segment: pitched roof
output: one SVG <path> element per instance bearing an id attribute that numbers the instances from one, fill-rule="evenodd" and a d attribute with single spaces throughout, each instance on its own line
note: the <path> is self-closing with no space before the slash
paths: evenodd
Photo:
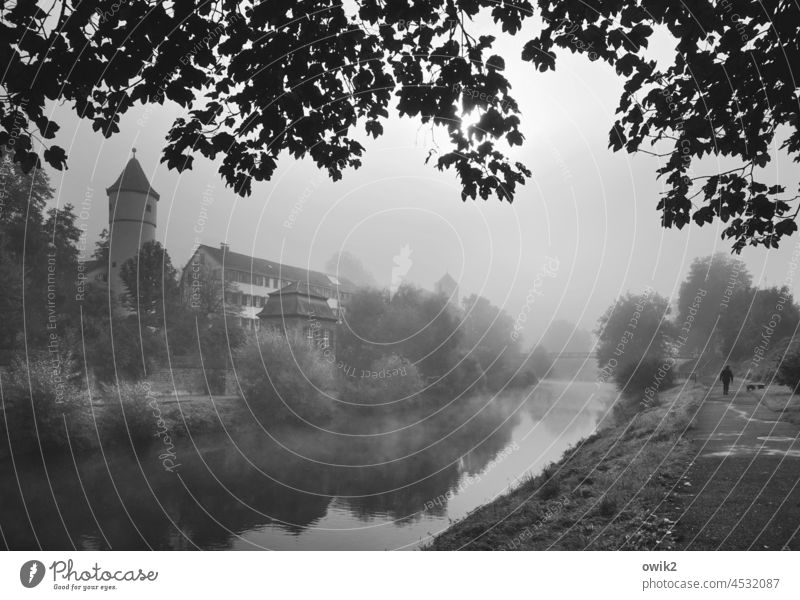
<path id="1" fill-rule="evenodd" d="M 449 273 L 450 272 L 446 272 L 436 283 L 437 285 L 448 284 L 453 285 L 457 285 L 457 283 Z"/>
<path id="2" fill-rule="evenodd" d="M 324 300 L 328 299 L 324 296 L 313 292 L 307 283 L 294 281 L 269 294 L 268 296 L 278 296 L 301 295 L 307 296 L 310 298 L 316 298 Z"/>
<path id="3" fill-rule="evenodd" d="M 117 179 L 110 187 L 106 189 L 108 195 L 124 191 L 131 191 L 149 194 L 159 201 L 160 196 L 150 185 L 148 180 L 139 162 L 134 156 L 130 159 Z"/>
<path id="4" fill-rule="evenodd" d="M 355 291 L 356 287 L 353 283 L 343 278 L 338 278 L 324 273 L 283 264 L 242 254 L 228 250 L 224 252 L 224 261 L 222 248 L 205 245 L 199 245 L 198 250 L 202 249 L 216 261 L 228 269 L 293 281 L 315 286 L 333 287 L 346 292 Z"/>
<path id="5" fill-rule="evenodd" d="M 437 289 L 454 289 L 458 287 L 458 283 L 449 273 L 445 273 L 437 282 L 433 284 Z"/>
<path id="6" fill-rule="evenodd" d="M 313 293 L 307 284 L 300 282 L 293 282 L 268 295 L 266 303 L 258 315 L 259 318 L 282 318 L 299 316 L 301 317 L 332 321 L 338 320 L 324 297 Z"/>

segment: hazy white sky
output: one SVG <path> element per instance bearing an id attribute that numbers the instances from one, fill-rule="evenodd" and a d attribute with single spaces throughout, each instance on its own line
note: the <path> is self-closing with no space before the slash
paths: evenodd
<path id="1" fill-rule="evenodd" d="M 535 174 L 512 205 L 495 200 L 461 203 L 456 178 L 423 163 L 432 144 L 432 131 L 411 120 L 391 119 L 382 138 L 365 142 L 364 166 L 335 184 L 308 161 L 282 160 L 273 181 L 254 185 L 254 195 L 243 200 L 224 187 L 215 165 L 197 156 L 193 170 L 178 175 L 159 163 L 161 147 L 172 120 L 183 111 L 176 105 L 137 107 L 123 117 L 120 133 L 108 140 L 91 130 L 91 124 L 55 110 L 62 128 L 57 141 L 69 149 L 69 171 L 50 173 L 60 202 L 79 205 L 92 187 L 93 208 L 89 220 L 89 239 L 93 241 L 108 219 L 105 189 L 118 176 L 133 147 L 154 188 L 161 194 L 157 237 L 166 245 L 177 267 L 184 265 L 195 242 L 215 245 L 226 239 L 234 250 L 292 264 L 320 269 L 338 249 L 356 253 L 382 284 L 389 285 L 394 258 L 407 243 L 412 251 L 407 280 L 427 288 L 447 270 L 459 281 L 462 293 L 481 293 L 517 318 L 547 256 L 558 259 L 557 276 L 539 280 L 526 339 L 534 343 L 548 321 L 564 317 L 592 330 L 598 317 L 619 293 L 649 286 L 673 298 L 693 257 L 729 250 L 731 244 L 720 240 L 718 227 L 661 230 L 655 209 L 661 184 L 655 180 L 656 158 L 612 153 L 606 145 L 622 83 L 607 65 L 570 55 L 560 57 L 557 73 L 540 74 L 517 59 L 523 36 L 502 50 L 521 110 L 526 143 L 516 154 Z M 784 279 L 794 240 L 778 250 L 746 249 L 742 255 L 757 282 L 776 285 Z M 796 182 L 795 168 L 784 160 L 771 164 L 770 179 Z M 214 199 L 210 206 L 201 207 L 203 193 Z M 664 54 L 670 49 L 667 40 L 658 51 Z M 439 131 L 437 140 L 446 146 L 446 137 Z M 294 214 L 293 227 L 283 225 Z M 709 171 L 719 168 L 712 160 Z"/>

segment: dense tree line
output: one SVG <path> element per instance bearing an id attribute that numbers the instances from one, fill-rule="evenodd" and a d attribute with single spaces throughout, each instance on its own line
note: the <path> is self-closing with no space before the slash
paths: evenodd
<path id="1" fill-rule="evenodd" d="M 600 319 L 598 329 L 598 361 L 601 379 L 614 381 L 620 389 L 631 394 L 652 397 L 669 385 L 677 373 L 715 377 L 723 364 L 732 364 L 742 379 L 769 381 L 777 373 L 781 373 L 776 381 L 793 387 L 800 382 L 800 371 L 793 377 L 795 339 L 800 321 L 800 310 L 794 300 L 789 280 L 779 286 L 757 288 L 745 264 L 740 260 L 720 253 L 693 260 L 673 307 L 670 302 L 650 289 L 640 294 L 628 294 L 617 300 Z"/>
<path id="2" fill-rule="evenodd" d="M 541 351 L 523 352 L 513 333 L 514 321 L 504 310 L 493 305 L 485 298 L 475 295 L 465 298 L 460 306 L 453 305 L 446 296 L 434 294 L 404 283 L 395 294 L 371 288 L 359 290 L 348 305 L 345 322 L 341 325 L 337 334 L 337 358 L 344 364 L 364 369 L 393 355 L 409 361 L 431 386 L 457 393 L 487 389 L 495 391 L 508 387 L 530 385 L 547 374 L 547 361 Z"/>

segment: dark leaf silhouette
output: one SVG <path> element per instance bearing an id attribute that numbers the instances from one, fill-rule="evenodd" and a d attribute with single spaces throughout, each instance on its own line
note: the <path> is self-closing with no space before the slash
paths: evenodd
<path id="1" fill-rule="evenodd" d="M 193 155 L 222 159 L 218 173 L 238 194 L 249 195 L 253 181 L 269 180 L 281 153 L 310 158 L 334 179 L 359 166 L 365 149 L 354 138 L 362 131 L 375 138 L 383 134 L 383 121 L 394 113 L 446 129 L 449 144 L 435 165 L 457 173 L 464 198 L 498 197 L 509 202 L 531 174 L 526 166 L 508 158 L 509 147 L 524 144 L 518 106 L 505 73 L 506 59 L 493 50 L 497 35 L 519 36 L 527 19 L 542 23 L 535 38 L 519 40 L 520 57 L 538 71 L 555 70 L 559 54 L 574 53 L 611 65 L 625 82 L 608 143 L 613 151 L 639 152 L 647 148 L 664 158 L 656 173 L 667 186 L 657 205 L 664 227 L 725 220 L 724 237 L 731 238 L 737 251 L 749 243 L 773 247 L 794 229 L 785 223 L 796 218 L 798 197 L 781 197 L 783 187 L 756 180 L 777 149 L 800 160 L 800 119 L 793 65 L 800 64 L 800 32 L 796 5 L 786 2 L 727 5 L 704 0 L 690 4 L 655 0 L 599 2 L 578 0 L 498 3 L 494 0 L 359 0 L 351 6 L 329 0 L 183 2 L 169 5 L 143 0 L 56 0 L 47 12 L 32 2 L 17 2 L 4 8 L 0 49 L 5 70 L 0 98 L 0 143 L 26 172 L 40 164 L 40 155 L 55 168 L 65 168 L 68 159 L 62 148 L 44 146 L 59 129 L 48 117 L 51 101 L 65 104 L 107 137 L 119 131 L 120 117 L 136 104 L 174 101 L 186 109 L 185 116 L 174 121 L 161 159 L 177 171 L 191 168 Z M 658 28 L 673 35 L 676 52 L 671 64 L 657 66 L 644 52 Z M 737 159 L 741 166 L 728 173 L 693 174 L 697 159 L 707 155 Z M 476 109 L 481 113 L 474 126 L 462 128 L 461 115 Z M 479 31 L 489 19 L 497 31 Z M 709 176 L 720 177 L 710 187 Z"/>

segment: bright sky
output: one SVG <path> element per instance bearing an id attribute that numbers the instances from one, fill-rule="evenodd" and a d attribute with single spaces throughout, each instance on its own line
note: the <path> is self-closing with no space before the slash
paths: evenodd
<path id="1" fill-rule="evenodd" d="M 405 279 L 428 289 L 446 270 L 459 281 L 462 293 L 481 293 L 516 318 L 525 307 L 529 290 L 536 288 L 526 339 L 533 344 L 550 320 L 563 317 L 592 330 L 598 317 L 619 294 L 649 286 L 673 298 L 693 258 L 717 251 L 729 251 L 731 243 L 721 241 L 717 226 L 663 231 L 655 208 L 662 185 L 655 178 L 656 158 L 610 152 L 607 142 L 622 83 L 607 65 L 567 54 L 559 59 L 557 73 L 542 74 L 515 58 L 524 36 L 502 50 L 521 110 L 526 143 L 517 155 L 535 174 L 512 205 L 495 200 L 462 203 L 454 174 L 440 172 L 423 163 L 433 142 L 431 131 L 412 120 L 391 119 L 382 138 L 364 142 L 367 150 L 361 170 L 347 172 L 343 181 L 333 183 L 308 161 L 282 160 L 273 181 L 254 185 L 254 195 L 243 200 L 224 187 L 215 165 L 197 156 L 193 170 L 178 175 L 159 163 L 161 149 L 170 124 L 183 110 L 176 105 L 137 107 L 122 118 L 121 132 L 108 141 L 61 108 L 54 115 L 62 127 L 57 141 L 68 149 L 69 171 L 50 173 L 60 202 L 80 206 L 90 187 L 93 204 L 88 221 L 90 242 L 108 222 L 105 188 L 118 176 L 133 147 L 152 185 L 161 195 L 157 238 L 165 244 L 178 268 L 184 265 L 195 242 L 216 245 L 227 239 L 233 250 L 320 270 L 331 255 L 342 249 L 355 253 L 382 284 L 389 285 L 394 257 L 409 244 L 411 265 Z M 779 250 L 747 249 L 741 254 L 758 283 L 774 285 L 784 280 L 794 239 Z M 785 183 L 793 166 L 783 158 L 770 164 L 768 177 Z M 541 278 L 547 256 L 558 260 L 556 276 Z M 659 50 L 664 57 L 671 47 L 665 38 Z M 201 206 L 203 196 L 214 199 L 210 206 Z M 436 140 L 446 148 L 446 139 L 440 132 Z M 712 160 L 708 171 L 720 168 Z M 284 225 L 293 216 L 291 229 Z"/>

